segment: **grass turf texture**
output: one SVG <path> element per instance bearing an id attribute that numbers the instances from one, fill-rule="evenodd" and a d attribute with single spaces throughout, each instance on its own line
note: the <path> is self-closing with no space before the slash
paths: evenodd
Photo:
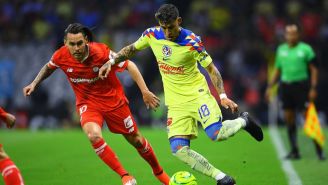
<path id="1" fill-rule="evenodd" d="M 97 157 L 82 130 L 58 131 L 45 131 L 32 133 L 25 131 L 13 131 L 5 129 L 0 131 L 0 141 L 4 146 L 4 148 L 20 169 L 27 185 L 117 185 L 121 184 L 120 178 L 112 171 Z M 199 138 L 192 141 L 191 147 L 206 157 L 214 165 L 225 172 L 231 175 L 237 180 L 238 184 L 245 185 L 287 185 L 287 181 L 281 167 L 267 130 L 265 130 L 265 138 L 262 143 L 258 143 L 250 137 L 243 131 L 227 141 L 216 143 L 209 140 L 205 134 L 201 132 Z M 122 136 L 110 133 L 105 129 L 103 135 L 109 145 L 114 149 L 123 165 L 131 174 L 135 176 L 139 185 L 153 185 L 160 184 L 151 173 L 151 169 L 148 165 L 138 154 L 135 149 L 126 142 Z M 151 143 L 155 151 L 160 162 L 170 176 L 177 171 L 187 170 L 193 173 L 197 179 L 199 185 L 207 185 L 216 184 L 214 180 L 204 176 L 192 170 L 187 166 L 171 155 L 168 141 L 164 130 L 156 129 L 142 128 L 141 131 Z M 304 159 L 293 163 L 302 180 L 304 185 L 322 185 L 328 183 L 328 177 L 326 174 L 328 167 L 328 162 L 318 162 L 311 144 L 305 137 L 301 136 L 300 143 L 306 143 L 301 152 Z M 0 184 L 2 185 L 4 181 L 0 180 Z M 283 138 L 287 137 L 283 134 Z"/>

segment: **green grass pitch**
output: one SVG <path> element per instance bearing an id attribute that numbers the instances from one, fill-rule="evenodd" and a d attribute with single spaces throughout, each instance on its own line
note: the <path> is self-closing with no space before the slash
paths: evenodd
<path id="1" fill-rule="evenodd" d="M 0 132 L 0 141 L 4 146 L 4 148 L 20 169 L 25 180 L 26 185 L 121 185 L 120 178 L 112 171 L 97 157 L 82 130 L 66 130 L 33 132 L 2 129 Z M 231 175 L 236 179 L 239 185 L 288 185 L 285 175 L 281 169 L 281 165 L 269 135 L 268 130 L 265 130 L 265 138 L 263 142 L 259 143 L 252 139 L 248 134 L 243 131 L 226 141 L 217 143 L 210 141 L 202 131 L 199 138 L 191 142 L 191 147 L 203 155 L 213 164 L 218 168 Z M 160 184 L 151 173 L 151 169 L 148 165 L 138 154 L 134 148 L 127 143 L 122 136 L 112 134 L 107 129 L 103 129 L 103 135 L 107 142 L 117 154 L 124 167 L 135 177 L 140 185 L 153 185 Z M 160 162 L 170 176 L 177 171 L 186 170 L 191 172 L 196 176 L 199 185 L 215 185 L 215 181 L 192 170 L 187 166 L 171 155 L 168 141 L 165 130 L 159 129 L 142 128 L 141 131 L 151 143 Z M 316 158 L 313 147 L 306 137 L 300 134 L 300 142 L 302 146 L 301 150 L 303 158 L 301 161 L 293 162 L 293 165 L 303 181 L 303 185 L 321 185 L 328 184 L 328 162 L 319 162 Z M 285 133 L 283 129 L 281 137 L 286 138 Z M 5 184 L 0 178 L 0 185 Z M 326 136 L 328 135 L 327 129 Z"/>

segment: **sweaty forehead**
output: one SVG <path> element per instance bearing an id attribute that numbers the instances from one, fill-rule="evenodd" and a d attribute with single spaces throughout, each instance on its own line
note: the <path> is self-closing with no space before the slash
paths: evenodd
<path id="1" fill-rule="evenodd" d="M 67 41 L 72 42 L 77 42 L 85 39 L 84 38 L 84 37 L 82 33 L 72 34 L 74 33 L 68 33 L 66 37 Z"/>

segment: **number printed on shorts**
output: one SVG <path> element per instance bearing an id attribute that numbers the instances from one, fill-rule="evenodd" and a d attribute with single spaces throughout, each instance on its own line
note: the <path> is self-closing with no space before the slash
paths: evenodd
<path id="1" fill-rule="evenodd" d="M 83 112 L 84 113 L 87 109 L 87 105 L 84 105 L 79 108 L 79 110 L 81 116 Z"/>
<path id="2" fill-rule="evenodd" d="M 203 104 L 198 110 L 201 120 L 202 119 L 205 117 L 209 116 L 210 114 L 210 112 L 206 104 Z"/>

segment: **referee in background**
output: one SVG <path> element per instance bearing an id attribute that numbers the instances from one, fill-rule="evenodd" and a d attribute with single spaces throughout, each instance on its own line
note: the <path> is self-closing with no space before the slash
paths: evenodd
<path id="1" fill-rule="evenodd" d="M 283 110 L 284 110 L 284 120 L 287 126 L 288 136 L 291 148 L 291 150 L 285 159 L 301 159 L 297 142 L 297 134 L 296 117 L 297 111 L 301 111 L 305 112 L 307 101 L 314 101 L 317 96 L 317 91 L 316 91 L 318 79 L 318 70 L 316 65 L 317 63 L 315 54 L 311 46 L 299 40 L 299 28 L 294 24 L 290 24 L 285 27 L 285 36 L 286 42 L 281 44 L 276 51 L 276 56 L 273 74 L 273 76 L 268 85 L 266 92 L 267 100 L 269 96 L 271 87 L 280 79 L 280 92 Z M 320 146 L 315 140 L 313 140 L 319 160 L 323 160 L 325 159 L 322 148 Z"/>

